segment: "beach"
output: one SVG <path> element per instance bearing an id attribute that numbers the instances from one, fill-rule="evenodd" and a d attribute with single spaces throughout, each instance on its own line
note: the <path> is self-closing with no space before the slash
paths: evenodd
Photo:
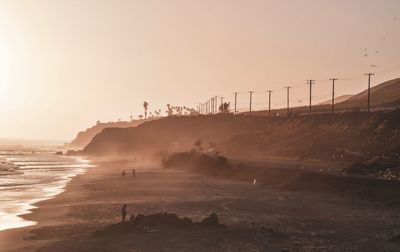
<path id="1" fill-rule="evenodd" d="M 68 184 L 64 192 L 51 199 L 37 203 L 32 213 L 23 216 L 24 219 L 37 222 L 37 225 L 8 230 L 0 232 L 0 251 L 241 251 L 320 251 L 399 251 L 399 245 L 395 242 L 388 242 L 400 229 L 400 213 L 396 207 L 389 207 L 371 202 L 341 197 L 340 195 L 324 193 L 309 193 L 283 190 L 279 187 L 258 184 L 254 186 L 252 181 L 236 181 L 225 179 L 207 177 L 185 171 L 163 169 L 156 162 L 95 162 L 96 166 L 73 178 Z M 96 237 L 92 234 L 110 225 L 121 221 L 121 206 L 126 203 L 128 215 L 163 213 L 174 213 L 181 217 L 188 217 L 197 222 L 215 212 L 226 229 L 182 229 L 171 227 L 169 231 L 159 230 L 136 232 L 119 235 Z M 136 169 L 136 176 L 132 176 L 132 169 Z"/>
<path id="2" fill-rule="evenodd" d="M 72 177 L 82 173 L 92 166 L 89 161 L 76 157 L 72 157 L 54 154 L 58 149 L 53 146 L 11 146 L 0 146 L 0 231 L 15 228 L 33 225 L 35 222 L 22 219 L 20 215 L 30 213 L 31 209 L 35 208 L 34 204 L 53 197 L 64 191 L 65 186 Z"/>

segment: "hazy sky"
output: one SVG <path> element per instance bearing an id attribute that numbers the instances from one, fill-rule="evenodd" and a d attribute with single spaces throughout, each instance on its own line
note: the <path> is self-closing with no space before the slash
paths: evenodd
<path id="1" fill-rule="evenodd" d="M 71 139 L 78 131 L 94 124 L 96 120 L 107 121 L 124 119 L 141 114 L 143 101 L 149 101 L 150 110 L 161 108 L 164 112 L 166 103 L 194 106 L 214 95 L 221 95 L 230 100 L 234 91 L 238 91 L 240 108 L 248 107 L 248 90 L 257 91 L 254 96 L 256 110 L 266 106 L 266 89 L 276 90 L 273 94 L 273 107 L 280 107 L 285 105 L 284 86 L 292 85 L 292 105 L 301 105 L 296 99 L 307 98 L 306 80 L 310 78 L 318 80 L 314 89 L 314 101 L 320 101 L 330 97 L 330 83 L 324 80 L 334 77 L 348 79 L 338 82 L 337 95 L 357 93 L 366 87 L 366 79 L 363 74 L 370 71 L 377 73 L 373 80 L 374 85 L 386 80 L 400 76 L 400 0 L 394 0 L 269 0 L 260 1 L 254 0 L 125 0 L 0 0 L 0 138 Z"/>

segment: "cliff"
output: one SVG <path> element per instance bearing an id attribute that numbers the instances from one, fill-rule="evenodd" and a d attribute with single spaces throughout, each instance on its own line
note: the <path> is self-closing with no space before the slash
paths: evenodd
<path id="1" fill-rule="evenodd" d="M 280 156 L 307 158 L 331 159 L 333 154 L 337 153 L 339 148 L 343 153 L 354 153 L 354 156 L 371 156 L 378 155 L 383 152 L 387 155 L 397 155 L 400 150 L 400 108 L 389 112 L 375 112 L 370 114 L 362 112 L 352 112 L 332 114 L 319 114 L 311 116 L 302 115 L 289 117 L 270 117 L 238 115 L 193 116 L 189 117 L 171 117 L 144 123 L 134 128 L 107 128 L 97 135 L 93 139 L 83 150 L 84 154 L 105 156 L 116 155 L 137 155 L 144 154 L 149 155 L 153 153 L 172 150 L 191 150 L 196 139 L 201 139 L 203 148 L 208 148 L 209 142 L 214 142 L 217 148 L 222 154 L 230 156 L 253 157 Z"/>
<path id="2" fill-rule="evenodd" d="M 141 120 L 135 120 L 130 122 L 128 121 L 109 122 L 105 123 L 99 122 L 95 125 L 85 130 L 78 133 L 74 140 L 73 140 L 69 143 L 65 144 L 64 147 L 69 148 L 80 148 L 78 149 L 85 147 L 93 138 L 96 135 L 106 128 L 120 128 L 135 127 L 147 121 L 153 120 L 151 119 L 143 119 Z"/>

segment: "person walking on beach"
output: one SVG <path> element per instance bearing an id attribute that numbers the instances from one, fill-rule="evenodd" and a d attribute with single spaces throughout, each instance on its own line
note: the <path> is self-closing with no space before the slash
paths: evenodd
<path id="1" fill-rule="evenodd" d="M 132 176 L 135 177 L 136 177 L 136 173 L 135 169 L 132 169 Z"/>
<path id="2" fill-rule="evenodd" d="M 122 213 L 121 211 L 122 215 L 122 222 L 125 222 L 126 216 L 127 215 L 127 211 L 126 210 L 127 206 L 125 203 L 122 207 Z"/>

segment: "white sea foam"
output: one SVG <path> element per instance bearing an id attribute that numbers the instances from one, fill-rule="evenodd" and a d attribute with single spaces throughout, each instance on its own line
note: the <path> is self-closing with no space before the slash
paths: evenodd
<path id="1" fill-rule="evenodd" d="M 25 220 L 20 216 L 28 213 L 35 208 L 34 203 L 51 198 L 64 191 L 66 184 L 73 177 L 84 172 L 92 166 L 89 161 L 80 158 L 60 156 L 53 154 L 56 150 L 48 149 L 36 149 L 19 147 L 15 148 L 0 149 L 2 168 L 3 173 L 0 173 L 0 231 L 8 229 L 34 225 L 35 222 Z M 8 170 L 6 164 L 10 166 Z"/>

